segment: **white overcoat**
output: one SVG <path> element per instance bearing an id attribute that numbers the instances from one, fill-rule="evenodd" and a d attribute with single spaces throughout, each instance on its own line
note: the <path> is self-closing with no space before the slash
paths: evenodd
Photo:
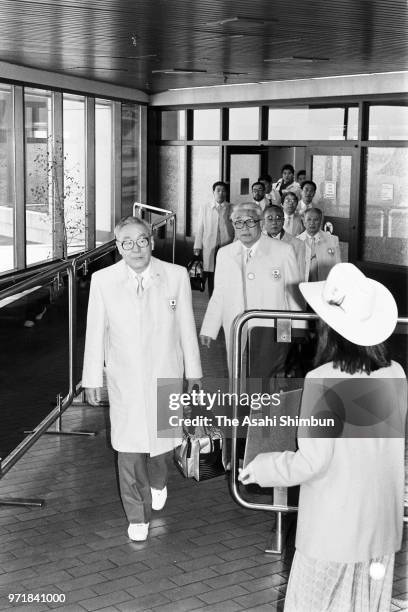
<path id="1" fill-rule="evenodd" d="M 339 239 L 338 237 L 322 230 L 318 230 L 320 231 L 316 234 L 317 240 L 315 243 L 315 249 L 318 266 L 318 280 L 321 281 L 326 280 L 329 272 L 334 265 L 341 262 Z M 305 242 L 305 264 L 304 269 L 305 273 L 304 280 L 308 282 L 310 267 L 311 250 L 309 245 L 307 232 L 305 231 L 297 236 L 297 239 Z"/>
<path id="2" fill-rule="evenodd" d="M 284 242 L 262 235 L 254 254 L 243 270 L 242 254 L 243 244 L 238 240 L 222 248 L 218 251 L 214 282 L 214 292 L 209 302 L 200 333 L 215 339 L 222 325 L 224 329 L 228 357 L 230 357 L 231 345 L 231 329 L 235 317 L 248 309 L 265 309 L 298 311 L 302 310 L 303 300 L 298 289 L 300 275 L 293 248 Z"/>
<path id="3" fill-rule="evenodd" d="M 149 280 L 141 297 L 137 296 L 135 282 L 129 275 L 127 265 L 123 260 L 93 274 L 89 298 L 82 386 L 94 388 L 103 386 L 103 371 L 105 362 L 110 406 L 111 440 L 114 449 L 121 452 L 145 452 L 153 456 L 169 451 L 181 442 L 179 431 L 172 431 L 173 438 L 157 438 L 157 388 L 165 384 L 161 379 L 179 379 L 178 387 L 180 392 L 184 372 L 187 379 L 202 377 L 198 344 L 192 306 L 190 284 L 186 270 L 180 266 L 167 263 L 152 257 Z"/>

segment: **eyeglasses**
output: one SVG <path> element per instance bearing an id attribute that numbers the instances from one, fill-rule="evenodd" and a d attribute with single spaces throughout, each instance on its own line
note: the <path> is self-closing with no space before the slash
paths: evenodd
<path id="1" fill-rule="evenodd" d="M 284 217 L 280 216 L 274 216 L 268 215 L 264 217 L 264 220 L 271 221 L 283 221 Z"/>
<path id="2" fill-rule="evenodd" d="M 254 192 L 261 193 L 265 191 L 265 187 L 258 187 L 260 188 L 255 187 L 253 189 L 252 187 L 252 192 Z"/>
<path id="3" fill-rule="evenodd" d="M 136 241 L 128 239 L 121 242 L 117 240 L 117 243 L 121 245 L 124 250 L 132 250 L 136 244 L 139 248 L 145 248 L 149 246 L 150 242 L 150 238 L 145 236 L 141 236 Z"/>
<path id="4" fill-rule="evenodd" d="M 251 228 L 255 227 L 258 222 L 260 221 L 252 218 L 248 218 L 250 219 L 242 220 L 238 220 L 233 222 L 234 227 L 237 229 L 243 229 L 245 225 L 249 228 Z"/>

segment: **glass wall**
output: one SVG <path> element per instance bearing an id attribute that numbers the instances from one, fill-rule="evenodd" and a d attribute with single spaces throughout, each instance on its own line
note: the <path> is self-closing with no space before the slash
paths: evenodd
<path id="1" fill-rule="evenodd" d="M 363 260 L 367 261 L 408 266 L 408 150 L 404 148 L 378 148 L 370 147 L 367 151 L 365 186 L 365 202 L 362 232 L 363 236 L 362 251 Z"/>
<path id="2" fill-rule="evenodd" d="M 221 136 L 220 128 L 221 124 L 220 109 L 204 109 L 202 110 L 194 110 L 193 126 L 194 128 L 194 140 L 219 140 Z"/>
<path id="3" fill-rule="evenodd" d="M 95 216 L 96 238 L 96 246 L 113 239 L 113 193 L 112 170 L 113 114 L 113 102 L 106 100 L 95 100 Z"/>
<path id="4" fill-rule="evenodd" d="M 13 94 L 11 86 L 0 84 L 0 273 L 15 268 L 14 251 L 14 240 L 15 236 L 14 227 L 15 204 L 14 183 L 14 157 L 13 153 L 14 149 L 13 132 Z"/>
<path id="5" fill-rule="evenodd" d="M 121 117 L 121 142 L 122 178 L 121 182 L 122 188 L 122 210 L 123 214 L 132 214 L 132 209 L 134 202 L 138 201 L 139 187 L 139 150 L 140 120 L 140 108 L 137 104 L 125 103 L 121 105 L 122 112 Z"/>
<path id="6" fill-rule="evenodd" d="M 408 106 L 388 105 L 372 105 L 369 109 L 369 140 L 408 140 Z"/>
<path id="7" fill-rule="evenodd" d="M 63 188 L 59 180 L 59 171 L 61 167 L 62 153 L 62 143 L 55 142 L 55 136 L 52 123 L 52 96 L 50 91 L 39 90 L 26 88 L 24 95 L 25 139 L 25 192 L 26 206 L 25 210 L 26 218 L 26 261 L 28 265 L 51 259 L 53 255 L 53 238 L 55 234 L 56 222 L 53 205 L 53 192 L 57 198 L 63 208 Z"/>
<path id="8" fill-rule="evenodd" d="M 186 110 L 181 110 L 179 111 L 163 111 L 161 114 L 161 140 L 183 140 L 186 136 L 185 128 L 186 128 Z"/>
<path id="9" fill-rule="evenodd" d="M 259 107 L 248 107 L 246 108 L 231 108 L 229 111 L 229 140 L 259 140 Z"/>
<path id="10" fill-rule="evenodd" d="M 352 107 L 346 110 L 344 107 L 336 108 L 269 108 L 268 140 L 336 140 L 353 139 L 357 139 L 358 115 L 358 107 Z"/>
<path id="11" fill-rule="evenodd" d="M 220 149 L 216 146 L 193 146 L 191 153 L 191 183 L 190 187 L 191 199 L 190 210 L 191 218 L 189 235 L 195 236 L 197 229 L 199 207 L 213 201 L 212 186 L 215 181 L 220 180 Z"/>
<path id="12" fill-rule="evenodd" d="M 85 140 L 85 97 L 63 94 L 63 142 L 64 164 L 64 190 L 63 194 L 64 228 L 66 247 L 68 255 L 85 250 L 85 225 L 86 221 L 85 184 L 85 153 L 86 149 Z M 60 207 L 60 202 L 57 198 L 56 207 Z"/>
<path id="13" fill-rule="evenodd" d="M 177 218 L 176 233 L 184 236 L 186 220 L 185 215 L 185 194 L 186 152 L 185 147 L 171 146 L 163 146 L 159 148 L 158 169 L 158 196 L 160 207 L 177 212 Z"/>

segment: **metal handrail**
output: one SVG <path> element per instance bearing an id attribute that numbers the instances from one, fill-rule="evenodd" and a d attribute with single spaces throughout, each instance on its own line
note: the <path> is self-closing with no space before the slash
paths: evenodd
<path id="1" fill-rule="evenodd" d="M 135 211 L 140 210 L 140 211 L 144 210 L 166 215 L 163 219 L 151 225 L 153 230 L 157 229 L 172 220 L 172 262 L 175 262 L 176 233 L 176 222 L 177 214 L 171 210 L 157 207 L 137 202 L 133 203 L 133 216 L 137 216 Z"/>
<path id="2" fill-rule="evenodd" d="M 68 274 L 68 304 L 69 308 L 68 319 L 69 323 L 68 336 L 69 354 L 68 373 L 69 387 L 67 395 L 62 399 L 62 403 L 54 408 L 34 429 L 4 460 L 0 460 L 0 478 L 6 474 L 40 437 L 61 415 L 71 404 L 76 394 L 76 387 L 74 379 L 77 347 L 76 330 L 76 282 L 78 268 L 87 261 L 97 259 L 115 248 L 115 241 L 110 242 L 78 256 L 72 260 L 60 262 L 32 277 L 0 292 L 0 300 L 34 287 L 43 286 L 51 279 L 63 272 Z"/>
<path id="3" fill-rule="evenodd" d="M 306 320 L 308 321 L 320 319 L 315 313 L 278 311 L 272 310 L 249 310 L 238 316 L 234 319 L 232 335 L 232 370 L 231 374 L 232 380 L 233 418 L 237 420 L 238 414 L 238 401 L 242 371 L 241 355 L 242 351 L 242 331 L 245 324 L 252 319 L 275 319 Z M 237 478 L 238 470 L 236 453 L 237 445 L 237 426 L 232 426 L 230 483 L 232 496 L 238 504 L 249 509 L 279 512 L 292 512 L 297 511 L 297 507 L 277 504 L 262 504 L 250 502 L 242 498 L 239 492 L 237 484 Z M 408 323 L 408 317 L 399 317 L 397 323 L 407 325 Z"/>

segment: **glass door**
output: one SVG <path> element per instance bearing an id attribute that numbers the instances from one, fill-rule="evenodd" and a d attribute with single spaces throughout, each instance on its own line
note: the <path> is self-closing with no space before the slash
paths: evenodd
<path id="1" fill-rule="evenodd" d="M 348 262 L 349 258 L 349 245 L 351 238 L 351 231 L 355 228 L 352 222 L 353 212 L 355 208 L 352 204 L 352 195 L 355 191 L 356 171 L 356 152 L 350 149 L 314 147 L 308 147 L 306 151 L 306 174 L 317 184 L 317 191 L 313 202 L 315 206 L 321 209 L 324 215 L 324 225 L 327 229 L 331 225 L 333 234 L 339 237 L 342 261 Z"/>
<path id="2" fill-rule="evenodd" d="M 230 190 L 229 201 L 234 204 L 252 201 L 252 195 L 251 186 L 263 172 L 267 164 L 267 158 L 268 154 L 267 150 L 259 147 L 228 147 L 227 152 L 227 161 L 226 176 L 230 186 Z"/>

